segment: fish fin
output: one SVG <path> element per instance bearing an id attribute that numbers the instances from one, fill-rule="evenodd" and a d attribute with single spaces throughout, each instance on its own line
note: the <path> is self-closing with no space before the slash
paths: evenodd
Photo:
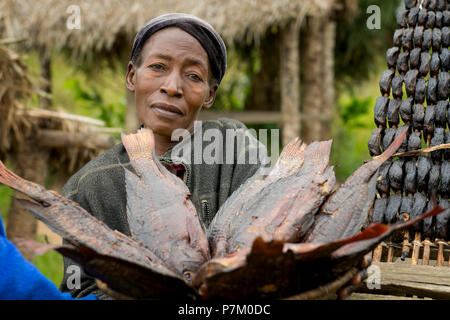
<path id="1" fill-rule="evenodd" d="M 151 158 L 153 152 L 155 148 L 155 144 L 153 132 L 149 129 L 143 128 L 134 134 L 121 134 L 121 139 L 126 150 L 131 160 L 135 160 L 141 158 Z"/>
<path id="2" fill-rule="evenodd" d="M 309 170 L 313 170 L 317 172 L 323 173 L 326 168 L 327 168 L 331 151 L 332 139 L 327 141 L 313 142 L 306 147 L 303 166 L 299 173 L 303 174 Z"/>
<path id="3" fill-rule="evenodd" d="M 382 163 L 389 159 L 397 150 L 401 145 L 406 136 L 406 132 L 408 131 L 409 127 L 408 125 L 405 125 L 403 131 L 391 144 L 382 154 L 378 156 L 373 158 L 375 160 L 379 163 L 381 162 Z"/>
<path id="4" fill-rule="evenodd" d="M 6 168 L 6 167 L 1 160 L 0 163 L 0 183 L 4 184 L 14 189 L 22 192 L 20 187 L 19 185 L 22 181 L 21 182 L 22 179 L 11 171 Z"/>

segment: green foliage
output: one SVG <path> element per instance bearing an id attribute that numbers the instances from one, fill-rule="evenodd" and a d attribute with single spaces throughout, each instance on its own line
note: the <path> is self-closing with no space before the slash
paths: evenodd
<path id="1" fill-rule="evenodd" d="M 228 59 L 227 66 L 227 71 L 219 87 L 214 104 L 214 109 L 226 111 L 236 110 L 240 111 L 244 109 L 246 99 L 250 92 L 251 85 L 249 76 L 247 71 L 249 63 L 253 61 L 243 61 L 235 50 L 230 49 L 227 55 Z"/>
<path id="2" fill-rule="evenodd" d="M 43 274 L 46 277 L 54 283 L 58 288 L 63 278 L 63 259 L 61 255 L 55 251 L 51 250 L 40 256 L 35 256 L 33 263 Z M 43 235 L 37 240 L 44 244 L 45 241 Z"/>
<path id="3" fill-rule="evenodd" d="M 11 202 L 12 198 L 11 198 L 13 193 L 12 189 L 4 185 L 0 185 L 0 208 L 1 218 L 5 221 L 6 221 L 7 215 Z"/>
<path id="4" fill-rule="evenodd" d="M 105 122 L 106 127 L 123 127 L 125 122 L 125 117 L 126 103 L 124 97 L 114 103 L 106 103 L 98 89 L 92 86 L 89 90 L 82 87 L 79 80 L 73 79 L 67 79 L 64 85 L 64 88 L 72 93 L 74 100 L 83 104 L 92 110 L 92 116 Z"/>
<path id="5" fill-rule="evenodd" d="M 341 21 L 337 26 L 336 34 L 335 61 L 335 69 L 338 85 L 343 85 L 350 87 L 359 81 L 367 79 L 370 75 L 378 66 L 380 61 L 385 61 L 385 54 L 387 49 L 392 46 L 393 42 L 392 36 L 396 27 L 396 11 L 402 1 L 400 0 L 359 0 L 358 4 L 359 8 L 359 12 L 352 22 Z M 366 22 L 369 16 L 366 12 L 369 5 L 376 5 L 380 7 L 380 11 L 381 29 L 377 29 L 371 30 L 366 27 Z"/>

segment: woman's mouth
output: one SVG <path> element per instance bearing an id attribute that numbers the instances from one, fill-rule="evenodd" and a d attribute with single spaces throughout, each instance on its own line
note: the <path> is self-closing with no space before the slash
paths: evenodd
<path id="1" fill-rule="evenodd" d="M 182 111 L 179 108 L 172 105 L 167 104 L 163 103 L 155 103 L 150 106 L 150 108 L 158 115 L 167 118 L 172 118 L 170 119 L 182 117 L 183 115 Z"/>

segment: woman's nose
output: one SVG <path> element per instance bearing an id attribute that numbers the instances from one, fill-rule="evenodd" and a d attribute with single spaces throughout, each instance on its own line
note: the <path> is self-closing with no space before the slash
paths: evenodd
<path id="1" fill-rule="evenodd" d="M 170 96 L 180 97 L 182 95 L 181 82 L 180 76 L 175 72 L 170 72 L 167 76 L 164 83 L 162 85 L 160 89 L 161 93 L 164 93 Z"/>

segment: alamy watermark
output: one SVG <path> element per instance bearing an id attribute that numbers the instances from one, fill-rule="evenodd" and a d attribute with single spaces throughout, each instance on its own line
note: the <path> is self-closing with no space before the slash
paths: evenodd
<path id="1" fill-rule="evenodd" d="M 202 121 L 195 121 L 193 134 L 185 129 L 177 129 L 172 132 L 171 140 L 179 142 L 182 139 L 170 152 L 171 159 L 175 162 L 181 160 L 186 163 L 201 164 L 259 164 L 266 165 L 276 160 L 280 152 L 280 134 L 279 129 L 261 129 L 257 131 L 253 129 L 227 129 L 223 131 L 216 128 L 208 128 L 203 130 Z M 268 155 L 266 146 L 268 142 L 270 136 L 270 158 Z"/>
<path id="2" fill-rule="evenodd" d="M 77 30 L 81 29 L 81 10 L 79 6 L 77 5 L 71 5 L 67 7 L 66 12 L 69 16 L 66 21 L 66 25 L 67 29 L 72 30 L 77 29 Z"/>
<path id="3" fill-rule="evenodd" d="M 367 18 L 366 24 L 367 28 L 371 30 L 377 29 L 381 29 L 381 10 L 379 6 L 377 5 L 371 5 L 367 7 L 366 13 L 371 15 Z"/>

